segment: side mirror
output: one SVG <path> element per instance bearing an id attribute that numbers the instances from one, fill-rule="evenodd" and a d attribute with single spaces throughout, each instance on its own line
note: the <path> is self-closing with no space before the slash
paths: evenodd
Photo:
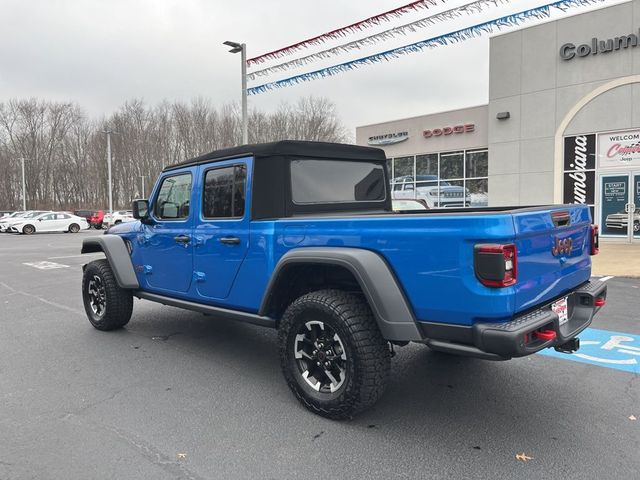
<path id="1" fill-rule="evenodd" d="M 149 207 L 148 200 L 142 199 L 137 199 L 132 202 L 132 207 L 133 217 L 142 221 L 143 223 L 149 219 Z"/>

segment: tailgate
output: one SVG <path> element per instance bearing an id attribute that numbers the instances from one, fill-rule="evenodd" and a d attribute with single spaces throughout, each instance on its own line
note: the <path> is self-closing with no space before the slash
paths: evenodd
<path id="1" fill-rule="evenodd" d="M 591 240 L 591 218 L 588 206 L 578 205 L 563 205 L 551 207 L 543 207 L 513 212 L 514 227 L 518 257 L 518 280 L 516 286 L 516 296 L 515 309 L 516 313 L 538 306 L 558 297 L 588 280 L 591 273 L 591 260 L 590 256 Z"/>

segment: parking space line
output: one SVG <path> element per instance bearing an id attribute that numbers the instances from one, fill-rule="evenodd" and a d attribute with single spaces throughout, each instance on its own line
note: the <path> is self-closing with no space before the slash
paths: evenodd
<path id="1" fill-rule="evenodd" d="M 94 252 L 96 253 L 79 254 L 75 255 L 61 256 L 50 257 L 48 258 L 49 260 L 60 259 L 83 257 L 94 255 L 103 255 L 103 253 L 101 252 Z"/>
<path id="2" fill-rule="evenodd" d="M 615 277 L 613 276 L 606 276 L 599 279 L 602 282 L 606 282 L 606 281 L 611 279 Z"/>
<path id="3" fill-rule="evenodd" d="M 56 303 L 30 293 L 18 290 L 14 288 L 3 282 L 0 282 L 0 286 L 2 286 L 8 290 L 13 293 L 22 295 L 33 298 L 41 302 L 46 304 L 60 309 L 65 310 L 78 315 L 85 316 L 85 313 L 67 306 Z"/>
<path id="4" fill-rule="evenodd" d="M 22 264 L 28 266 L 42 270 L 47 270 L 65 268 L 69 268 L 68 265 L 61 264 L 53 262 L 43 261 L 38 262 L 26 262 Z"/>

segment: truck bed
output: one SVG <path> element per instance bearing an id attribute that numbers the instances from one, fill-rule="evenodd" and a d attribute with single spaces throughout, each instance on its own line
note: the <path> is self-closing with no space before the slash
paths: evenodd
<path id="1" fill-rule="evenodd" d="M 253 299 L 250 292 L 233 288 L 229 300 L 231 304 L 251 310 L 257 307 L 273 267 L 283 255 L 293 248 L 328 246 L 363 248 L 376 252 L 386 260 L 400 283 L 418 321 L 443 323 L 470 326 L 477 322 L 505 321 L 535 306 L 549 302 L 588 280 L 590 276 L 589 236 L 591 220 L 588 207 L 576 205 L 443 209 L 414 212 L 374 212 L 311 214 L 283 219 L 252 222 L 249 251 L 241 267 L 235 285 L 242 285 L 252 281 L 256 287 Z M 518 282 L 514 286 L 496 289 L 483 286 L 476 277 L 474 267 L 474 246 L 481 243 L 515 243 L 518 251 Z M 573 239 L 573 251 L 561 261 L 551 253 L 556 235 Z M 555 227 L 550 212 L 570 212 L 570 226 Z"/>

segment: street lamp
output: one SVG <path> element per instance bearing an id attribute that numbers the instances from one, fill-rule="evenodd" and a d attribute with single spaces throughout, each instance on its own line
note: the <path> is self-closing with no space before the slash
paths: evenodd
<path id="1" fill-rule="evenodd" d="M 139 175 L 139 176 L 141 180 L 141 198 L 145 198 L 145 179 L 146 175 Z"/>
<path id="2" fill-rule="evenodd" d="M 113 212 L 112 193 L 112 180 L 111 157 L 111 135 L 118 133 L 108 129 L 101 132 L 107 135 L 107 151 L 108 173 L 108 187 L 109 209 L 109 213 L 111 216 Z"/>
<path id="3" fill-rule="evenodd" d="M 248 144 L 248 128 L 247 105 L 247 86 L 246 63 L 246 45 L 230 41 L 226 41 L 222 43 L 232 48 L 228 51 L 231 53 L 241 53 L 241 73 L 242 95 L 242 140 L 243 144 Z"/>
<path id="4" fill-rule="evenodd" d="M 21 157 L 22 182 L 22 193 L 23 193 L 22 197 L 23 211 L 26 211 L 26 189 L 25 170 L 25 166 L 24 157 Z"/>

